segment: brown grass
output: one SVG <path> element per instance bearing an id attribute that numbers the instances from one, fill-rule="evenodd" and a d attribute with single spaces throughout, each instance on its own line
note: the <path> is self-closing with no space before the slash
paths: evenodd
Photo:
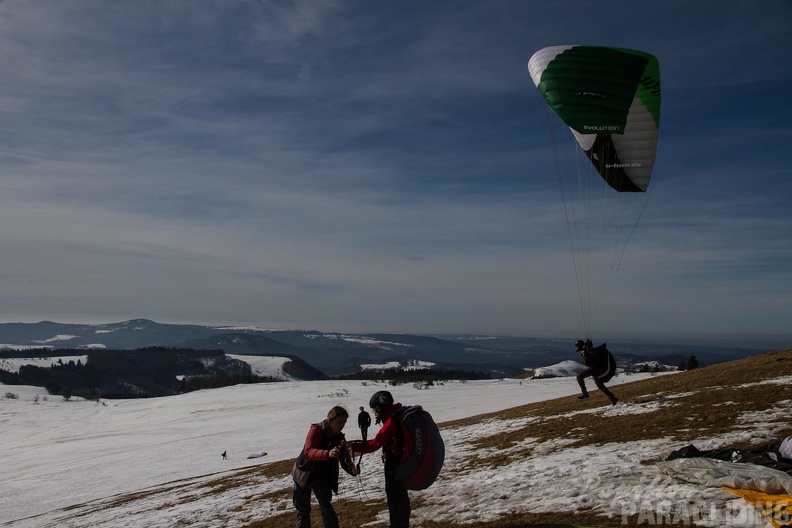
<path id="1" fill-rule="evenodd" d="M 623 403 L 639 405 L 654 400 L 673 400 L 677 405 L 661 406 L 656 412 L 613 416 L 604 421 L 599 413 L 571 413 L 609 404 L 607 399 L 597 391 L 593 392 L 590 399 L 582 401 L 571 396 L 526 405 L 445 423 L 441 427 L 471 426 L 484 420 L 497 419 L 504 420 L 530 417 L 534 419 L 528 426 L 476 441 L 477 447 L 486 448 L 494 453 L 475 462 L 476 466 L 506 464 L 521 455 L 512 449 L 528 436 L 543 442 L 563 437 L 574 441 L 571 445 L 586 445 L 647 440 L 666 436 L 679 441 L 680 447 L 694 440 L 724 434 L 734 429 L 737 416 L 742 413 L 772 409 L 779 401 L 792 400 L 792 385 L 751 384 L 778 377 L 792 375 L 792 350 L 785 350 L 665 376 L 620 385 L 613 390 Z M 465 524 L 465 528 L 515 528 L 549 526 L 614 526 L 613 522 L 590 512 L 560 513 L 554 514 L 522 514 L 494 522 Z M 375 521 L 377 514 L 385 509 L 384 497 L 374 497 L 368 501 L 341 499 L 334 503 L 344 526 L 354 527 Z M 244 526 L 244 528 L 280 528 L 294 523 L 294 511 L 287 511 Z M 421 528 L 462 528 L 462 525 L 422 521 Z M 322 527 L 317 510 L 313 523 L 316 528 Z M 787 426 L 784 434 L 792 434 L 792 426 Z M 741 445 L 736 447 L 748 449 L 758 445 Z"/>
<path id="2" fill-rule="evenodd" d="M 622 403 L 639 404 L 657 400 L 672 400 L 680 405 L 664 406 L 652 413 L 615 416 L 603 421 L 598 414 L 577 414 L 570 417 L 570 413 L 599 405 L 604 406 L 609 402 L 600 392 L 593 392 L 589 400 L 580 401 L 572 396 L 530 404 L 484 415 L 448 422 L 444 426 L 465 426 L 487 419 L 514 419 L 529 416 L 537 418 L 528 427 L 478 441 L 481 447 L 507 447 L 529 436 L 545 441 L 563 437 L 578 440 L 572 445 L 638 441 L 667 436 L 682 442 L 729 432 L 738 414 L 769 409 L 780 401 L 792 399 L 792 385 L 773 385 L 771 390 L 767 385 L 746 385 L 781 376 L 792 375 L 792 349 L 701 368 L 686 372 L 619 385 L 614 390 Z"/>

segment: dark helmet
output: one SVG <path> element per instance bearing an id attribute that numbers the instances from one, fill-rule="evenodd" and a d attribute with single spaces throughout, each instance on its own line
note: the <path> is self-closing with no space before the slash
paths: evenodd
<path id="1" fill-rule="evenodd" d="M 390 392 L 386 391 L 378 391 L 372 396 L 370 400 L 369 405 L 372 409 L 377 408 L 384 410 L 386 410 L 392 406 L 394 402 L 394 400 Z"/>
<path id="2" fill-rule="evenodd" d="M 578 350 L 583 349 L 586 343 L 582 340 L 577 340 L 575 344 L 575 345 Z"/>

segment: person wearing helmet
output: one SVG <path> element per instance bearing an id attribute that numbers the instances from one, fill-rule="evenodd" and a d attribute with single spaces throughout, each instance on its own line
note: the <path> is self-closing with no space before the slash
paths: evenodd
<path id="1" fill-rule="evenodd" d="M 585 341 L 581 340 L 577 340 L 575 344 L 577 351 L 579 352 L 584 363 L 588 368 L 577 374 L 576 378 L 581 390 L 581 394 L 577 399 L 585 399 L 589 397 L 584 380 L 587 377 L 592 377 L 597 387 L 608 398 L 613 406 L 618 402 L 618 398 L 606 387 L 604 383 L 610 380 L 615 373 L 616 366 L 612 356 L 607 350 L 604 344 L 595 348 L 591 339 Z"/>
<path id="2" fill-rule="evenodd" d="M 394 402 L 393 396 L 387 391 L 378 391 L 371 397 L 369 405 L 373 412 L 377 424 L 383 423 L 381 429 L 370 441 L 350 442 L 353 452 L 362 453 L 371 453 L 381 448 L 385 475 L 385 488 L 390 520 L 390 528 L 409 528 L 411 512 L 411 506 L 408 492 L 395 478 L 394 472 L 400 461 L 404 450 L 401 428 L 398 417 L 394 416 L 403 405 Z"/>

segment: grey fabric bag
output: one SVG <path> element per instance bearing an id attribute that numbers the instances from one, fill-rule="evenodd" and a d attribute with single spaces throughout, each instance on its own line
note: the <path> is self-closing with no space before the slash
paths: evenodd
<path id="1" fill-rule="evenodd" d="M 303 449 L 296 460 L 292 470 L 293 481 L 299 488 L 305 488 L 310 478 L 313 467 L 312 461 L 308 460 Z"/>

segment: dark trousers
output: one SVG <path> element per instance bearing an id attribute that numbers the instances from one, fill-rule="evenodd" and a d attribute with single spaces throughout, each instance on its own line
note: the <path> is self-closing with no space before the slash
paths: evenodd
<path id="1" fill-rule="evenodd" d="M 360 426 L 362 442 L 365 443 L 367 440 L 367 433 L 368 427 Z M 361 452 L 358 459 L 358 463 L 359 465 L 362 460 L 363 453 Z M 354 461 L 354 454 L 352 457 L 353 463 Z"/>
<path id="2" fill-rule="evenodd" d="M 598 377 L 594 368 L 588 368 L 577 375 L 576 377 L 583 394 L 587 394 L 587 388 L 586 390 L 584 379 L 590 376 L 592 377 L 598 389 L 612 401 L 615 399 L 615 395 L 610 391 Z"/>
<path id="3" fill-rule="evenodd" d="M 305 488 L 301 488 L 295 484 L 293 487 L 293 504 L 297 511 L 297 528 L 311 528 L 311 492 L 313 491 L 319 505 L 321 514 L 323 520 L 324 528 L 339 528 L 339 522 L 335 511 L 331 503 L 332 495 L 332 491 L 330 483 L 324 480 L 316 480 L 307 484 Z"/>
<path id="4" fill-rule="evenodd" d="M 410 497 L 409 499 L 408 491 L 395 480 L 394 471 L 395 464 L 386 462 L 385 467 L 385 488 L 390 519 L 390 528 L 409 528 L 411 512 Z"/>

